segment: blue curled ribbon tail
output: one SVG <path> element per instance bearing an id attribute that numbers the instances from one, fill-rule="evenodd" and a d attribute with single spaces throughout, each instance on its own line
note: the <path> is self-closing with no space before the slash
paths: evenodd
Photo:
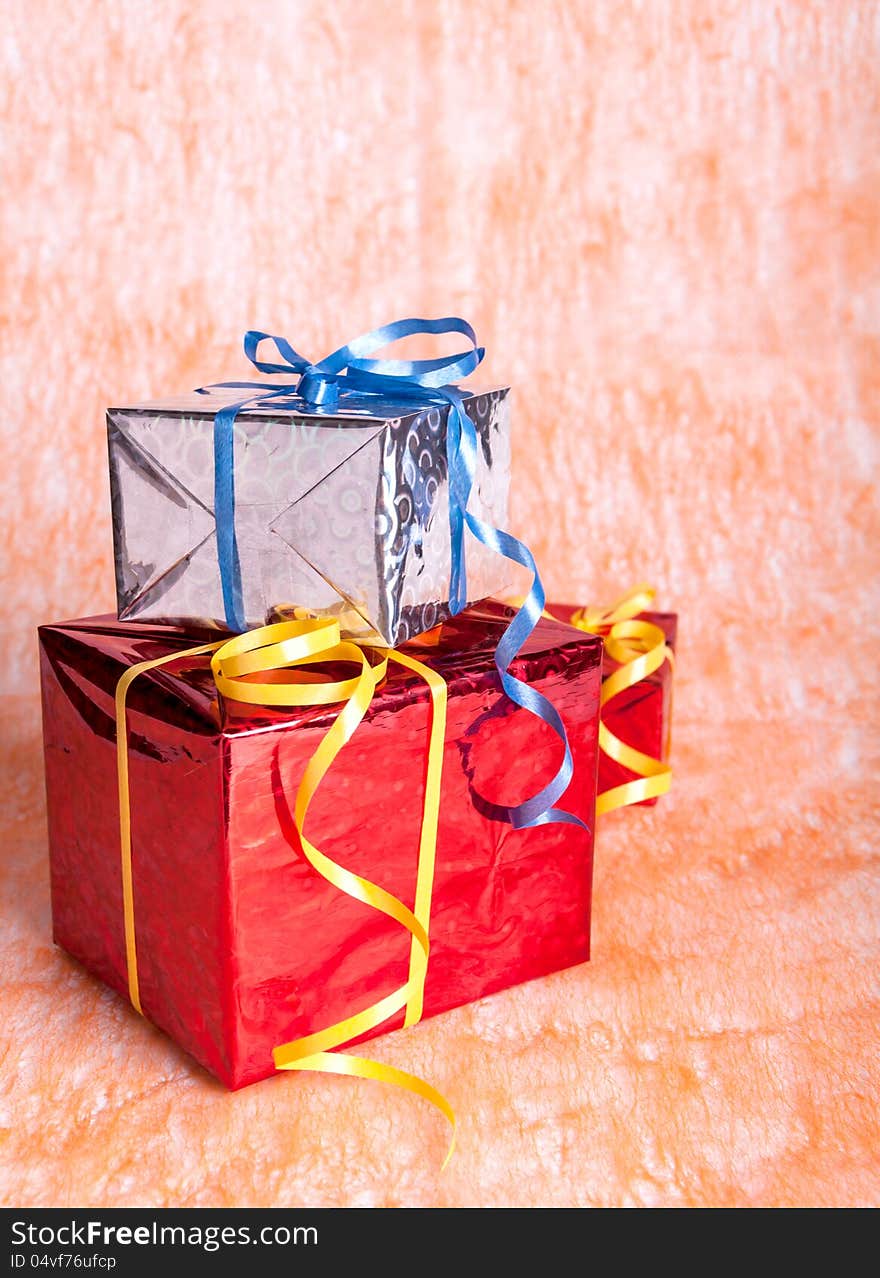
<path id="1" fill-rule="evenodd" d="M 214 489 L 218 555 L 225 619 L 230 631 L 246 630 L 239 554 L 235 530 L 234 427 L 237 415 L 244 409 L 269 406 L 302 410 L 303 404 L 333 412 L 347 395 L 351 406 L 362 397 L 383 396 L 423 405 L 448 406 L 446 449 L 450 491 L 449 511 L 451 550 L 450 609 L 454 616 L 467 604 L 464 534 L 466 527 L 484 546 L 532 571 L 533 581 L 523 604 L 505 630 L 496 648 L 495 662 L 503 689 L 510 700 L 548 724 L 564 746 L 564 758 L 554 778 L 536 794 L 516 806 L 485 805 L 492 816 L 518 829 L 559 822 L 585 827 L 584 821 L 554 805 L 568 787 L 574 767 L 563 719 L 547 697 L 510 673 L 510 667 L 542 615 L 545 597 L 535 561 L 527 547 L 516 538 L 481 521 L 468 511 L 478 455 L 478 434 L 464 407 L 466 397 L 452 382 L 467 377 L 485 357 L 471 325 L 456 316 L 431 320 L 412 318 L 392 322 L 343 345 L 315 365 L 310 363 L 283 338 L 252 329 L 244 336 L 244 353 L 259 373 L 295 375 L 296 380 L 283 383 L 225 382 L 198 389 L 206 395 L 216 388 L 247 389 L 251 394 L 216 411 L 214 422 Z M 410 361 L 371 358 L 376 351 L 412 334 L 442 335 L 452 333 L 466 337 L 471 348 L 448 356 Z M 260 360 L 258 350 L 264 341 L 274 343 L 277 360 Z"/>
<path id="2" fill-rule="evenodd" d="M 464 410 L 464 396 L 456 387 L 445 387 L 444 392 L 451 405 L 447 434 L 447 455 L 450 480 L 453 581 L 459 580 L 462 598 L 467 598 L 464 581 L 463 524 L 486 547 L 528 569 L 532 574 L 531 586 L 520 608 L 504 632 L 497 646 L 494 659 L 502 686 L 509 699 L 547 723 L 560 739 L 564 749 L 563 761 L 553 779 L 531 798 L 511 807 L 482 802 L 490 815 L 517 828 L 527 828 L 550 823 L 567 823 L 587 828 L 580 818 L 554 806 L 567 789 L 573 774 L 573 762 L 564 722 L 552 702 L 538 690 L 513 675 L 509 668 L 533 631 L 544 609 L 545 593 L 533 554 L 519 539 L 480 520 L 467 510 L 474 479 L 478 445 L 475 427 Z M 453 524 L 453 510 L 458 517 Z M 450 588 L 451 602 L 455 592 Z"/>

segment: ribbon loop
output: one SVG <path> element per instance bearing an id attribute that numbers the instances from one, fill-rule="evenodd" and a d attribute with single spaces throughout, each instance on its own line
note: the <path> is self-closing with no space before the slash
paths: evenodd
<path id="1" fill-rule="evenodd" d="M 587 606 L 576 611 L 572 616 L 571 624 L 592 633 L 601 634 L 606 629 L 619 623 L 635 618 L 649 609 L 656 595 L 655 589 L 649 585 L 642 584 L 635 587 L 606 609 Z"/>
<path id="2" fill-rule="evenodd" d="M 245 335 L 243 341 L 245 355 L 258 371 L 267 374 L 287 374 L 291 372 L 302 373 L 308 366 L 308 361 L 297 353 L 286 339 L 260 331 L 250 330 Z M 272 342 L 284 363 L 270 363 L 260 360 L 257 356 L 259 347 L 263 341 Z M 257 388 L 263 385 L 256 383 Z"/>

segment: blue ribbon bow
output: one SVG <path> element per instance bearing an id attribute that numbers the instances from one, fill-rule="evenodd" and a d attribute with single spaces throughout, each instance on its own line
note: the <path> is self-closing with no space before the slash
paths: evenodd
<path id="1" fill-rule="evenodd" d="M 450 610 L 455 616 L 467 603 L 464 539 L 465 526 L 484 545 L 530 570 L 533 579 L 527 597 L 499 640 L 494 659 L 504 691 L 513 702 L 534 714 L 551 727 L 564 745 L 564 758 L 554 778 L 535 795 L 516 806 L 488 805 L 492 815 L 518 829 L 559 822 L 584 826 L 579 818 L 554 806 L 567 788 L 573 772 L 572 756 L 561 716 L 546 696 L 510 673 L 509 667 L 532 632 L 544 608 L 545 594 L 532 553 L 516 538 L 481 521 L 468 511 L 478 455 L 478 437 L 473 423 L 463 407 L 467 396 L 450 382 L 470 375 L 485 356 L 472 326 L 458 317 L 430 320 L 411 318 L 387 324 L 341 347 L 316 364 L 309 363 L 283 338 L 251 330 L 244 337 L 245 356 L 263 374 L 296 374 L 296 380 L 287 383 L 225 382 L 215 386 L 254 390 L 258 393 L 218 409 L 214 421 L 215 510 L 220 574 L 227 625 L 236 633 L 245 630 L 240 564 L 235 531 L 233 428 L 237 414 L 245 408 L 269 405 L 303 411 L 303 405 L 332 413 L 346 397 L 380 396 L 425 405 L 448 406 L 446 445 L 450 498 L 451 565 Z M 468 350 L 444 357 L 412 361 L 369 358 L 378 350 L 410 335 L 459 333 L 473 345 Z M 262 341 L 272 341 L 282 362 L 266 362 L 256 357 Z"/>

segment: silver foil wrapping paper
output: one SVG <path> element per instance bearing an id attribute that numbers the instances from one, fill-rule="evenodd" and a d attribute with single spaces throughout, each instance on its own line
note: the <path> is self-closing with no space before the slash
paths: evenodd
<path id="1" fill-rule="evenodd" d="M 445 409 L 379 403 L 369 411 L 302 412 L 254 409 L 240 412 L 234 428 L 235 519 L 247 626 L 256 627 L 298 608 L 315 614 L 338 614 L 346 632 L 396 645 L 448 618 L 451 563 Z M 242 396 L 240 391 L 214 389 L 209 396 L 195 393 L 166 401 L 109 409 L 107 417 L 118 611 L 121 619 L 160 623 L 225 627 L 214 515 L 213 415 L 217 408 Z M 471 392 L 465 406 L 478 434 L 478 462 L 469 509 L 479 518 L 501 529 L 507 525 L 510 464 L 509 393 L 506 387 Z M 510 589 L 509 563 L 465 534 L 468 602 Z"/>

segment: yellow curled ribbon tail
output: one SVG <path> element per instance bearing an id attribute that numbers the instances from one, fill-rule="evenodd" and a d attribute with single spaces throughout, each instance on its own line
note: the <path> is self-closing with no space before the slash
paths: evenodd
<path id="1" fill-rule="evenodd" d="M 287 1063 L 275 1063 L 278 1070 L 301 1070 L 356 1077 L 397 1086 L 423 1098 L 440 1110 L 450 1123 L 452 1134 L 440 1171 L 445 1170 L 455 1150 L 457 1121 L 453 1108 L 442 1094 L 424 1079 L 390 1065 L 369 1059 L 348 1054 L 329 1051 L 315 1054 Z"/>
<path id="2" fill-rule="evenodd" d="M 293 817 L 300 848 L 314 869 L 337 889 L 396 920 L 411 936 L 409 972 L 405 984 L 375 1003 L 325 1029 L 273 1049 L 273 1060 L 278 1070 L 305 1070 L 361 1077 L 399 1086 L 435 1104 L 452 1125 L 452 1139 L 443 1165 L 444 1169 L 454 1151 L 456 1123 L 454 1112 L 446 1099 L 426 1081 L 383 1063 L 338 1053 L 334 1050 L 363 1035 L 405 1008 L 405 1026 L 421 1019 L 429 950 L 429 924 L 435 864 L 447 698 L 446 682 L 431 669 L 404 653 L 342 641 L 337 620 L 309 618 L 276 623 L 216 644 L 183 651 L 129 669 L 117 687 L 118 746 L 121 828 L 123 832 L 123 879 L 129 985 L 132 1001 L 139 1011 L 131 870 L 130 828 L 125 731 L 125 694 L 133 678 L 148 668 L 210 652 L 212 670 L 219 693 L 228 700 L 274 706 L 314 706 L 345 703 L 306 766 L 294 800 Z M 423 677 L 430 692 L 431 714 L 414 910 L 378 885 L 336 863 L 306 837 L 303 828 L 311 799 L 342 748 L 353 737 L 391 660 Z M 335 681 L 301 668 L 318 662 L 348 663 L 355 666 L 355 676 Z M 272 681 L 260 682 L 260 676 L 272 673 Z"/>

